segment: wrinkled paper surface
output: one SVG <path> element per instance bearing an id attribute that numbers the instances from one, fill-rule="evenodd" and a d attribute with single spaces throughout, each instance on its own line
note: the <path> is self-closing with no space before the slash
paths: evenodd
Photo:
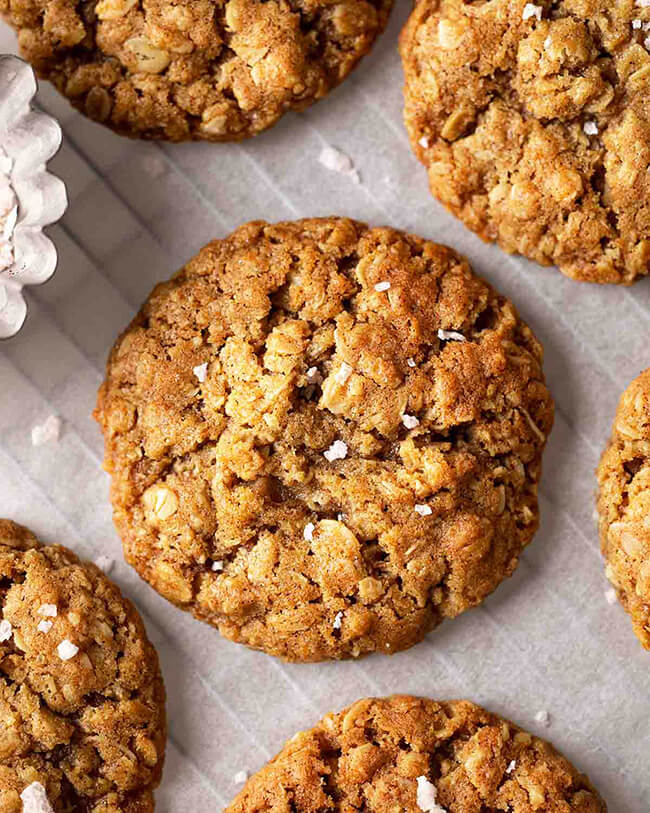
<path id="1" fill-rule="evenodd" d="M 482 243 L 428 195 L 425 172 L 411 154 L 402 120 L 402 71 L 395 46 L 409 6 L 401 1 L 373 52 L 337 91 L 302 115 L 289 115 L 267 134 L 238 145 L 138 143 L 121 138 L 79 116 L 45 83 L 40 87 L 39 105 L 59 119 L 65 131 L 63 147 L 50 166 L 67 184 L 71 204 L 61 224 L 50 230 L 61 257 L 52 281 L 29 291 L 28 321 L 19 336 L 0 344 L 0 513 L 30 526 L 43 540 L 61 542 L 86 557 L 111 556 L 116 563 L 111 575 L 138 605 L 161 658 L 168 695 L 169 738 L 165 776 L 157 795 L 158 812 L 222 810 L 238 790 L 237 773 L 259 769 L 293 733 L 362 696 L 407 692 L 438 698 L 467 697 L 549 739 L 594 781 L 613 813 L 646 813 L 650 807 L 650 653 L 643 652 L 621 607 L 608 605 L 594 518 L 595 469 L 622 389 L 650 362 L 650 282 L 628 289 L 580 284 Z M 542 526 L 514 576 L 477 609 L 443 625 L 417 647 L 393 657 L 374 656 L 359 662 L 290 666 L 231 643 L 158 597 L 123 561 L 108 502 L 108 479 L 101 469 L 102 440 L 91 414 L 109 347 L 156 282 L 167 278 L 205 243 L 254 218 L 275 220 L 342 213 L 377 225 L 390 224 L 448 244 L 468 255 L 476 270 L 512 299 L 545 346 L 545 372 L 556 401 L 556 422 L 545 456 L 541 494 Z M 324 146 L 334 146 L 350 156 L 362 182 L 329 170 L 317 160 Z M 34 447 L 30 433 L 53 413 L 63 420 L 59 441 Z M 15 51 L 13 32 L 0 23 L 0 51 Z M 548 728 L 534 719 L 544 709 L 551 715 Z"/>

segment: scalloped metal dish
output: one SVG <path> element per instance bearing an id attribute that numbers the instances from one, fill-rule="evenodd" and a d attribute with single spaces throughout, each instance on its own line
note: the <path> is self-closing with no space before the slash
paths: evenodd
<path id="1" fill-rule="evenodd" d="M 43 232 L 44 227 L 59 220 L 68 205 L 64 183 L 47 171 L 47 162 L 58 150 L 62 137 L 61 127 L 52 117 L 32 110 L 31 104 L 38 87 L 32 69 L 18 57 L 2 55 L 0 59 L 0 145 L 12 161 L 10 177 L 18 202 L 18 216 L 13 234 L 14 246 L 14 261 L 10 267 L 0 272 L 0 338 L 7 338 L 16 334 L 24 322 L 27 309 L 22 290 L 25 286 L 43 283 L 51 277 L 57 265 L 57 253 L 54 244 Z"/>

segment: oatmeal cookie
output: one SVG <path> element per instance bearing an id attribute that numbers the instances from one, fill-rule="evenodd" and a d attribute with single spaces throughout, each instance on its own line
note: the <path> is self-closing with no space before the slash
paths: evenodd
<path id="1" fill-rule="evenodd" d="M 292 660 L 356 657 L 376 650 L 389 653 L 411 646 L 440 621 L 478 604 L 511 572 L 538 525 L 537 487 L 542 450 L 552 422 L 552 401 L 543 381 L 541 348 L 510 302 L 473 274 L 467 262 L 448 248 L 396 231 L 333 217 L 278 224 L 252 223 L 207 246 L 168 282 L 158 286 L 111 352 L 96 412 L 105 436 L 105 467 L 112 476 L 111 501 L 128 562 L 165 597 L 215 626 L 228 638 Z"/>
<path id="2" fill-rule="evenodd" d="M 363 699 L 337 714 L 329 714 L 311 730 L 297 734 L 273 760 L 249 780 L 225 813 L 267 813 L 371 810 L 375 813 L 480 813 L 486 811 L 581 813 L 606 813 L 607 807 L 589 781 L 548 743 L 468 701 L 439 702 L 407 696 L 396 696 L 384 699 Z"/>
<path id="3" fill-rule="evenodd" d="M 623 394 L 618 407 L 610 442 L 601 459 L 598 471 L 599 493 L 598 505 L 601 546 L 606 562 L 606 575 L 616 589 L 619 599 L 631 617 L 636 635 L 646 649 L 650 649 L 650 368 L 635 379 Z"/>
<path id="4" fill-rule="evenodd" d="M 127 136 L 176 141 L 195 139 L 218 141 L 237 140 L 256 134 L 274 124 L 287 110 L 302 110 L 340 83 L 368 51 L 385 24 L 393 0 L 167 0 L 89 0 L 0 0 L 0 12 L 17 29 L 21 51 L 42 77 L 51 81 L 75 106 L 90 117 Z"/>
<path id="5" fill-rule="evenodd" d="M 419 0 L 401 36 L 400 46 L 405 73 L 405 119 L 414 151 L 427 168 L 432 194 L 486 241 L 497 241 L 507 252 L 518 252 L 544 265 L 556 264 L 566 276 L 585 281 L 630 284 L 650 271 L 650 9 L 645 2 L 596 0 L 540 0 L 539 6 L 522 0 Z"/>
<path id="6" fill-rule="evenodd" d="M 7 520 L 0 520 L 0 599 L 3 607 L 0 627 L 0 813 L 62 811 L 96 813 L 146 813 L 154 810 L 153 790 L 160 780 L 165 748 L 164 690 L 156 654 L 134 607 L 95 565 L 80 561 L 72 552 L 58 545 L 42 546 L 29 531 Z"/>

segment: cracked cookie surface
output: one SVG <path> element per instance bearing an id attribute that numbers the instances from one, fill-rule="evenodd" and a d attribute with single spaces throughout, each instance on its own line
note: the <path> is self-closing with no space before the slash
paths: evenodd
<path id="1" fill-rule="evenodd" d="M 604 813 L 608 809 L 588 780 L 548 743 L 468 701 L 439 702 L 407 696 L 396 696 L 384 699 L 363 699 L 337 714 L 329 714 L 310 731 L 297 733 L 274 759 L 249 780 L 225 813 L 267 813 L 371 810 L 375 813 L 465 813 L 554 811 L 558 813 Z"/>
<path id="2" fill-rule="evenodd" d="M 610 442 L 601 459 L 598 471 L 599 493 L 598 505 L 601 546 L 606 562 L 606 575 L 616 589 L 619 599 L 631 617 L 635 633 L 644 647 L 650 650 L 650 368 L 635 379 L 624 392 L 619 403 Z"/>
<path id="3" fill-rule="evenodd" d="M 21 793 L 46 794 L 53 811 L 84 811 L 95 813 L 149 813 L 154 810 L 153 790 L 160 780 L 166 737 L 163 685 L 156 654 L 134 607 L 95 565 L 81 561 L 63 546 L 41 545 L 29 531 L 7 520 L 0 520 L 0 596 L 3 620 L 0 629 L 0 813 L 22 813 Z"/>
<path id="4" fill-rule="evenodd" d="M 419 0 L 401 35 L 401 51 L 405 74 L 405 119 L 414 151 L 427 169 L 432 194 L 486 241 L 497 241 L 508 253 L 518 252 L 544 265 L 556 264 L 565 275 L 583 281 L 630 284 L 650 271 L 650 7 L 629 0 L 613 5 L 605 0 L 557 0 L 536 5 L 522 0 L 477 0 Z"/>
<path id="5" fill-rule="evenodd" d="M 0 0 L 0 12 L 17 29 L 21 51 L 42 77 L 51 81 L 76 107 L 90 117 L 128 136 L 177 141 L 195 139 L 219 141 L 244 139 L 273 125 L 287 110 L 301 110 L 322 97 L 343 80 L 367 51 L 386 23 L 392 0 L 108 0 L 80 3 L 75 0 Z"/>
<path id="6" fill-rule="evenodd" d="M 170 281 L 157 287 L 111 353 L 96 412 L 105 436 L 105 465 L 112 477 L 111 498 L 127 560 L 165 597 L 219 628 L 226 637 L 293 661 L 355 657 L 374 651 L 390 653 L 413 645 L 442 620 L 478 604 L 511 572 L 538 525 L 537 487 L 543 446 L 552 423 L 552 401 L 543 381 L 541 348 L 510 302 L 473 274 L 467 262 L 448 248 L 396 231 L 333 217 L 278 224 L 250 223 L 206 247 Z"/>

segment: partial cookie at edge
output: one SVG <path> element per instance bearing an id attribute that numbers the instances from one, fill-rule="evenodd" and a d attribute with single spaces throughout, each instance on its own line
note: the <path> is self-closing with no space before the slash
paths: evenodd
<path id="1" fill-rule="evenodd" d="M 598 500 L 599 524 L 602 551 L 606 561 L 606 575 L 616 589 L 619 599 L 631 617 L 635 633 L 644 647 L 650 650 L 650 368 L 639 375 L 624 392 L 619 403 L 609 444 L 602 456 L 598 470 L 599 496 Z"/>
<path id="2" fill-rule="evenodd" d="M 149 139 L 227 141 L 250 137 L 273 125 L 287 110 L 302 110 L 337 86 L 369 50 L 386 23 L 393 0 L 342 0 L 336 3 L 275 0 L 174 0 L 105 0 L 81 4 L 66 0 L 0 0 L 0 12 L 17 30 L 22 55 L 84 114 L 124 135 Z"/>
<path id="3" fill-rule="evenodd" d="M 603 0 L 562 0 L 556 4 L 501 1 L 464 3 L 459 0 L 419 0 L 401 35 L 400 45 L 405 74 L 405 119 L 414 151 L 427 168 L 432 193 L 482 239 L 498 242 L 507 252 L 518 252 L 544 265 L 556 264 L 565 274 L 579 280 L 628 284 L 650 273 L 650 115 L 649 99 L 650 55 L 647 47 L 650 10 L 632 2 L 614 6 Z"/>
<path id="4" fill-rule="evenodd" d="M 163 685 L 156 654 L 134 607 L 94 564 L 82 562 L 64 546 L 40 544 L 32 533 L 9 520 L 0 520 L 0 599 L 2 603 L 3 632 L 0 643 L 0 713 L 3 723 L 0 739 L 0 809 L 5 813 L 20 813 L 23 809 L 21 794 L 34 783 L 32 794 L 42 786 L 53 809 L 147 813 L 154 810 L 153 790 L 160 781 L 164 757 L 166 733 Z"/>
<path id="5" fill-rule="evenodd" d="M 468 701 L 439 702 L 406 696 L 396 696 L 386 699 L 363 699 L 337 714 L 329 714 L 312 729 L 293 736 L 276 757 L 250 779 L 225 813 L 258 813 L 291 809 L 297 813 L 316 813 L 323 810 L 353 810 L 370 809 L 378 813 L 437 811 L 462 811 L 507 810 L 518 813 L 552 810 L 576 813 L 606 813 L 607 807 L 585 775 L 580 774 L 552 745 Z"/>

